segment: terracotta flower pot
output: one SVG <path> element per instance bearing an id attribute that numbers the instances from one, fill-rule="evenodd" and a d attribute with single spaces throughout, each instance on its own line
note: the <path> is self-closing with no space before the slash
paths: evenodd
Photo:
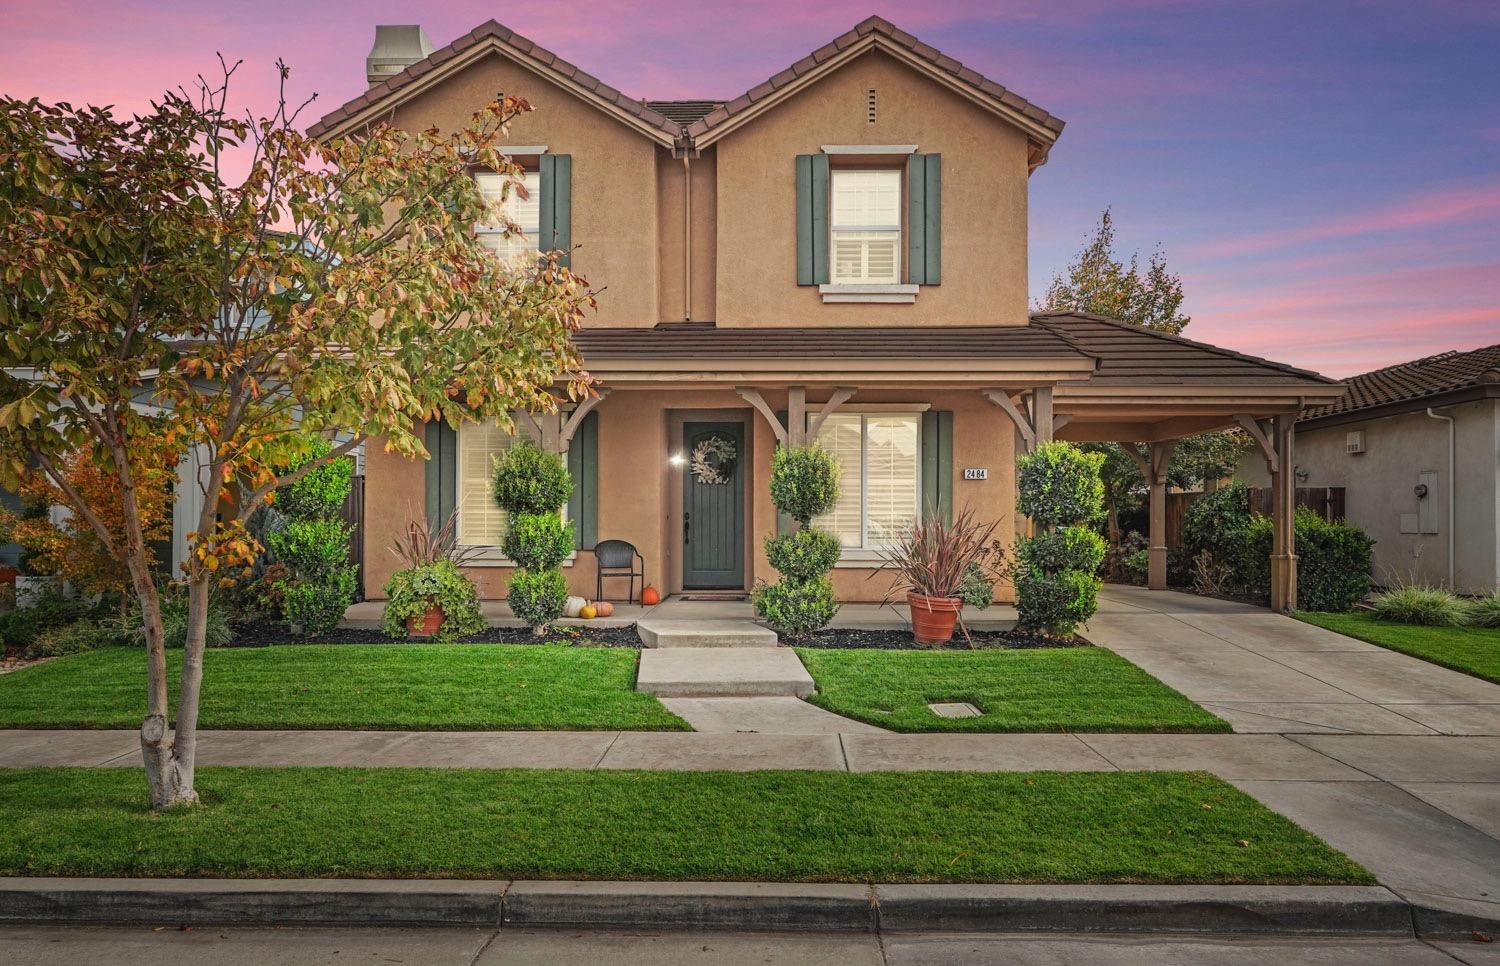
<path id="1" fill-rule="evenodd" d="M 959 598 L 934 597 L 908 592 L 907 599 L 909 605 L 914 636 L 917 643 L 930 645 L 947 643 L 952 639 L 956 623 L 962 604 Z"/>
<path id="2" fill-rule="evenodd" d="M 434 604 L 429 606 L 425 613 L 420 617 L 413 616 L 409 618 L 407 623 L 409 636 L 415 639 L 430 638 L 437 634 L 445 616 L 441 607 Z"/>

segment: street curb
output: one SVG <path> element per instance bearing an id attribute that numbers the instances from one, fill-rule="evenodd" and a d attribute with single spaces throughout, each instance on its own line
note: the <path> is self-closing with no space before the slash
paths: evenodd
<path id="1" fill-rule="evenodd" d="M 1451 917 L 1432 917 L 1384 887 L 1192 886 L 906 885 L 698 882 L 315 879 L 111 879 L 0 877 L 0 922 L 309 925 L 458 925 L 666 929 L 699 928 L 781 931 L 940 931 L 1410 936 L 1432 929 L 1447 935 L 1459 931 Z M 1485 928 L 1480 919 L 1468 916 L 1463 928 Z"/>

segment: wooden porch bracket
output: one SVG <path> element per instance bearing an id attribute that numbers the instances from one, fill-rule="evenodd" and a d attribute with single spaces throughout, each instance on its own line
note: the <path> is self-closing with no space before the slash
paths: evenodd
<path id="1" fill-rule="evenodd" d="M 560 451 L 566 449 L 587 415 L 591 411 L 612 391 L 608 388 L 599 388 L 596 396 L 586 397 L 577 404 L 566 420 L 562 422 L 559 437 Z"/>
<path id="2" fill-rule="evenodd" d="M 767 421 L 776 437 L 779 444 L 783 446 L 788 445 L 788 437 L 787 428 L 782 425 L 776 414 L 766 402 L 757 389 L 745 387 L 736 387 L 736 393 L 752 405 Z"/>
<path id="3" fill-rule="evenodd" d="M 827 418 L 853 396 L 857 390 L 852 387 L 837 387 L 813 419 L 807 433 L 807 438 L 813 440 L 817 439 Z"/>
<path id="4" fill-rule="evenodd" d="M 1035 434 L 1027 416 L 1022 414 L 1006 390 L 1000 389 L 984 389 L 981 393 L 1009 417 L 1023 440 L 1024 449 L 1029 452 L 1035 448 L 1036 440 Z"/>
<path id="5" fill-rule="evenodd" d="M 1073 420 L 1074 416 L 1066 414 L 1062 414 L 1054 416 L 1053 423 L 1053 433 L 1054 435 Z"/>
<path id="6" fill-rule="evenodd" d="M 1272 441 L 1268 438 L 1267 431 L 1271 421 L 1267 420 L 1265 425 L 1251 416 L 1242 414 L 1234 416 L 1236 421 L 1257 443 L 1267 463 L 1269 471 L 1273 474 L 1278 471 L 1278 455 Z"/>

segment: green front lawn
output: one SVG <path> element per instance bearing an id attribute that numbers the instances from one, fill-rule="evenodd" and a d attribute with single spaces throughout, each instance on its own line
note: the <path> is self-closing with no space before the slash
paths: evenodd
<path id="1" fill-rule="evenodd" d="M 1496 683 L 1500 683 L 1500 629 L 1469 627 L 1427 627 L 1387 621 L 1366 612 L 1335 613 L 1321 612 L 1295 612 L 1294 616 L 1304 621 L 1345 635 L 1419 658 Z"/>
<path id="2" fill-rule="evenodd" d="M 301 645 L 235 649 L 211 649 L 206 652 L 200 724 L 206 728 L 481 730 L 575 729 L 580 730 L 691 730 L 654 697 L 633 691 L 638 653 L 635 649 L 577 648 L 558 645 Z M 136 728 L 146 712 L 145 655 L 141 649 L 110 648 L 70 657 L 0 676 L 0 727 L 81 728 Z M 181 651 L 168 653 L 174 696 Z"/>
<path id="3" fill-rule="evenodd" d="M 0 875 L 303 877 L 342 876 L 823 881 L 1369 883 L 1373 878 L 1341 853 L 1222 781 L 1203 773 L 1064 773 L 606 772 L 554 770 L 336 769 L 202 769 L 197 777 L 202 806 L 153 815 L 146 809 L 144 779 L 138 769 L 0 769 Z"/>
<path id="4" fill-rule="evenodd" d="M 798 649 L 819 690 L 807 700 L 829 711 L 897 731 L 1032 732 L 1228 732 L 1231 726 L 1104 647 L 1077 647 L 1027 650 L 918 651 Z M 980 717 L 942 718 L 926 706 L 936 702 L 969 702 L 983 712 Z"/>

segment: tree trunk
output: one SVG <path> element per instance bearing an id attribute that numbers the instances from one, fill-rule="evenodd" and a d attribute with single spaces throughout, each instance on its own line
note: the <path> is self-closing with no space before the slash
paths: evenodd
<path id="1" fill-rule="evenodd" d="M 134 589 L 142 607 L 147 656 L 148 710 L 140 730 L 141 744 L 152 809 L 194 802 L 197 796 L 193 789 L 191 762 L 183 769 L 171 736 L 166 651 L 159 595 L 148 569 L 144 565 L 144 553 L 137 558 L 132 545 L 129 552 Z"/>

